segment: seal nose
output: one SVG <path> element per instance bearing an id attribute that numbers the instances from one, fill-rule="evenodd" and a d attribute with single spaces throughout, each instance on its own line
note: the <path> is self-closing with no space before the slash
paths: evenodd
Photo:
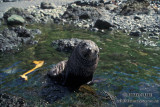
<path id="1" fill-rule="evenodd" d="M 87 51 L 88 52 L 90 53 L 91 52 L 91 48 L 88 48 Z"/>

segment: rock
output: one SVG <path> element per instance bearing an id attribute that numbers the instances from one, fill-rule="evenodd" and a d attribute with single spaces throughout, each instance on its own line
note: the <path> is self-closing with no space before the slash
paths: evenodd
<path id="1" fill-rule="evenodd" d="M 35 35 L 39 35 L 43 33 L 38 29 L 33 29 L 29 31 L 31 32 L 31 34 Z"/>
<path id="2" fill-rule="evenodd" d="M 160 47 L 160 41 L 159 41 L 155 44 L 158 44 L 156 45 Z"/>
<path id="3" fill-rule="evenodd" d="M 105 10 L 106 9 L 111 11 L 117 8 L 119 6 L 117 6 L 113 4 L 106 4 L 105 6 Z"/>
<path id="4" fill-rule="evenodd" d="M 146 0 L 144 0 L 140 2 L 135 0 L 136 1 L 132 0 L 128 0 L 121 8 L 120 6 L 120 14 L 122 15 L 126 15 L 141 14 L 149 14 L 150 12 L 149 5 L 151 4 Z"/>
<path id="5" fill-rule="evenodd" d="M 139 31 L 131 31 L 129 35 L 131 36 L 140 37 L 141 36 L 141 32 Z"/>
<path id="6" fill-rule="evenodd" d="M 29 11 L 31 15 L 29 16 L 32 16 L 28 18 L 30 19 L 34 19 L 33 22 L 40 23 L 48 23 L 49 22 L 60 23 L 62 19 L 61 17 L 64 13 L 66 11 L 66 7 L 62 6 L 58 6 L 54 9 L 42 9 L 38 7 L 31 7 L 26 10 Z"/>
<path id="7" fill-rule="evenodd" d="M 55 9 L 56 7 L 57 6 L 53 3 L 41 2 L 41 8 L 44 9 Z"/>
<path id="8" fill-rule="evenodd" d="M 84 7 L 86 6 L 82 7 L 78 6 L 74 7 L 76 6 L 72 7 L 71 5 L 69 6 L 68 7 L 65 13 L 63 14 L 63 18 L 66 19 L 71 19 L 75 20 L 84 19 L 84 20 L 89 19 L 96 20 L 101 17 L 101 15 L 97 8 L 93 7 Z"/>
<path id="9" fill-rule="evenodd" d="M 2 34 L 0 34 L 0 51 L 3 52 L 12 50 L 17 48 L 22 44 L 29 44 L 34 43 L 33 41 L 34 35 L 38 34 L 40 32 L 36 33 L 38 32 L 33 33 L 33 31 L 29 29 L 24 28 L 26 27 L 19 26 L 18 27 L 14 27 L 10 28 L 11 29 L 5 28 L 2 32 Z"/>
<path id="10" fill-rule="evenodd" d="M 4 13 L 3 17 L 6 22 L 7 20 L 7 19 L 13 15 L 18 15 L 24 18 L 25 20 L 26 18 L 26 21 L 34 20 L 32 19 L 27 18 L 30 17 L 30 13 L 26 10 L 19 8 L 14 8 L 14 7 L 8 10 L 8 11 Z"/>
<path id="11" fill-rule="evenodd" d="M 92 28 L 91 30 L 95 32 L 98 32 L 98 28 Z"/>
<path id="12" fill-rule="evenodd" d="M 0 106 L 3 107 L 15 107 L 13 106 L 18 107 L 27 107 L 27 105 L 26 101 L 22 98 L 15 96 L 10 95 L 5 93 L 0 93 Z"/>
<path id="13" fill-rule="evenodd" d="M 10 16 L 15 14 L 20 16 L 24 17 L 28 15 L 29 15 L 28 11 L 25 10 L 21 8 L 14 8 L 14 7 L 10 9 L 6 12 L 4 14 L 3 18 L 7 20 Z"/>
<path id="14" fill-rule="evenodd" d="M 98 28 L 99 29 L 110 29 L 108 28 L 113 27 L 113 25 L 109 22 L 103 19 L 98 19 L 95 23 L 94 27 Z"/>
<path id="15" fill-rule="evenodd" d="M 63 39 L 57 40 L 52 42 L 52 45 L 55 46 L 58 51 L 68 52 L 72 52 L 77 45 L 82 41 L 81 39 L 73 38 L 69 39 Z"/>
<path id="16" fill-rule="evenodd" d="M 160 14 L 160 6 L 157 10 L 157 14 Z"/>
<path id="17" fill-rule="evenodd" d="M 105 3 L 111 1 L 109 0 L 99 0 L 99 3 Z"/>
<path id="18" fill-rule="evenodd" d="M 24 18 L 18 15 L 14 15 L 10 16 L 7 20 L 7 24 L 10 25 L 23 25 L 25 22 L 25 20 L 23 19 Z"/>
<path id="19" fill-rule="evenodd" d="M 134 20 L 141 20 L 141 18 L 137 16 L 134 16 Z"/>
<path id="20" fill-rule="evenodd" d="M 85 1 L 75 1 L 74 3 L 79 6 L 85 6 L 89 5 L 89 2 Z"/>
<path id="21" fill-rule="evenodd" d="M 17 0 L 3 0 L 3 2 L 15 2 L 19 0 Z"/>
<path id="22" fill-rule="evenodd" d="M 141 44 L 145 46 L 155 46 L 153 47 L 157 46 L 157 43 L 146 38 L 141 38 L 143 39 L 139 40 L 139 44 Z"/>
<path id="23" fill-rule="evenodd" d="M 96 7 L 100 4 L 96 1 L 87 1 L 83 0 L 85 1 L 75 1 L 74 3 L 78 6 L 89 6 Z"/>

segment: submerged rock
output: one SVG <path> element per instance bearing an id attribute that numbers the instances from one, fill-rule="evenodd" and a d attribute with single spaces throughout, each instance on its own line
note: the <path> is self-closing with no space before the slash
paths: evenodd
<path id="1" fill-rule="evenodd" d="M 34 35 L 39 34 L 40 34 L 39 30 L 35 31 L 37 30 L 34 31 L 21 26 L 17 26 L 19 27 L 5 28 L 2 32 L 2 34 L 0 34 L 0 50 L 1 52 L 8 51 L 18 48 L 21 44 L 33 44 L 34 42 L 33 37 L 34 39 Z"/>
<path id="2" fill-rule="evenodd" d="M 3 107 L 27 107 L 27 104 L 24 99 L 19 97 L 10 95 L 5 93 L 0 93 L 0 106 Z"/>
<path id="3" fill-rule="evenodd" d="M 63 39 L 57 40 L 52 42 L 52 45 L 55 46 L 58 51 L 71 52 L 75 49 L 75 47 L 83 40 L 75 38 L 70 38 L 72 39 Z"/>

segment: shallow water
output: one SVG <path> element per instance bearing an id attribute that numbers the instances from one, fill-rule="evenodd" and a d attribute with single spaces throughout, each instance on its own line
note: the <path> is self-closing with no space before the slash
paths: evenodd
<path id="1" fill-rule="evenodd" d="M 41 35 L 37 35 L 36 38 L 40 42 L 33 46 L 24 46 L 20 48 L 19 52 L 15 53 L 0 54 L 0 80 L 1 92 L 22 97 L 31 105 L 42 105 L 47 103 L 48 105 L 65 105 L 71 106 L 73 105 L 102 106 L 106 106 L 108 102 L 107 100 L 101 101 L 96 97 L 93 97 L 92 95 L 80 92 L 70 92 L 64 87 L 55 84 L 51 81 L 46 79 L 46 74 L 48 70 L 60 61 L 67 59 L 70 53 L 57 52 L 56 49 L 51 46 L 51 41 L 64 38 L 73 38 L 88 39 L 92 40 L 97 43 L 100 49 L 100 58 L 99 63 L 94 76 L 94 84 L 90 86 L 94 91 L 95 89 L 96 94 L 104 92 L 109 92 L 113 96 L 118 107 L 125 106 L 153 106 L 158 107 L 160 104 L 160 47 L 146 47 L 142 46 L 137 43 L 137 38 L 132 39 L 121 32 L 110 32 L 106 31 L 106 33 L 95 33 L 82 29 L 75 28 L 71 26 L 65 25 L 67 26 L 49 24 L 45 25 L 29 25 L 28 28 L 39 28 L 43 32 Z M 25 81 L 19 76 L 36 66 L 31 62 L 35 60 L 43 60 L 45 61 L 44 65 L 33 72 L 27 75 L 29 79 Z M 49 104 L 46 102 L 53 103 Z M 146 93 L 146 95 L 143 94 Z"/>

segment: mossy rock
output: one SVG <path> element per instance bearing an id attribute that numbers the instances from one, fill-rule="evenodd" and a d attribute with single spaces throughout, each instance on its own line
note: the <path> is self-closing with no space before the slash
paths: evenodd
<path id="1" fill-rule="evenodd" d="M 7 24 L 10 25 L 23 25 L 25 22 L 24 18 L 18 15 L 13 15 L 7 19 Z"/>
<path id="2" fill-rule="evenodd" d="M 24 18 L 25 18 L 30 15 L 28 11 L 21 8 L 17 8 L 13 7 L 14 8 L 10 8 L 7 12 L 4 13 L 3 17 L 6 21 L 10 16 L 14 15 L 18 15 L 23 17 Z"/>

